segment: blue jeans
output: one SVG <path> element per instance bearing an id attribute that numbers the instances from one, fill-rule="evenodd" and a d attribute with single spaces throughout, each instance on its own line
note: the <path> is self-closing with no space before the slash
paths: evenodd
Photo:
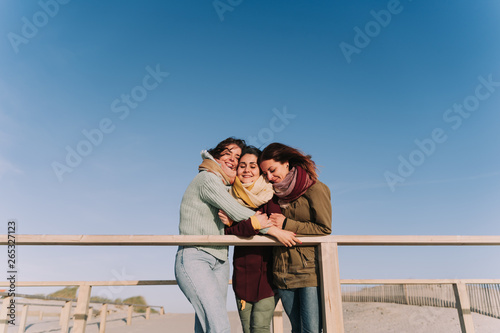
<path id="1" fill-rule="evenodd" d="M 175 271 L 175 277 L 180 288 L 194 308 L 196 316 L 195 319 L 195 333 L 230 333 L 230 325 L 227 313 L 226 301 L 229 278 L 229 262 L 219 260 L 206 252 L 193 247 L 184 247 L 180 246 L 176 254 Z"/>
<path id="2" fill-rule="evenodd" d="M 290 321 L 292 328 L 292 333 L 320 333 L 322 328 L 322 317 L 320 301 L 320 294 L 319 287 L 302 287 L 304 288 L 286 289 L 279 289 L 278 293 L 282 301 L 283 307 Z"/>

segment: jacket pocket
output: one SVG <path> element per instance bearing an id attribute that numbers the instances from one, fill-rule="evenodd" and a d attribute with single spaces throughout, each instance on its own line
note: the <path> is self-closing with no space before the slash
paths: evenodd
<path id="1" fill-rule="evenodd" d="M 302 266 L 304 268 L 316 267 L 315 266 L 315 248 L 313 247 L 297 247 L 297 250 L 300 255 Z"/>

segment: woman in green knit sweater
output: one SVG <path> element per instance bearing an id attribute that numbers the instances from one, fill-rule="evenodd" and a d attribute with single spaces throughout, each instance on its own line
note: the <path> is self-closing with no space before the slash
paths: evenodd
<path id="1" fill-rule="evenodd" d="M 224 226 L 218 215 L 219 210 L 224 210 L 233 221 L 239 221 L 251 218 L 255 224 L 263 228 L 271 226 L 265 215 L 257 214 L 252 210 L 241 205 L 229 194 L 228 188 L 234 181 L 239 158 L 245 145 L 243 140 L 228 138 L 218 144 L 215 148 L 202 152 L 203 161 L 199 168 L 199 172 L 187 188 L 181 202 L 180 213 L 179 234 L 184 235 L 224 235 Z M 195 323 L 195 332 L 230 333 L 230 327 L 226 304 L 229 277 L 228 246 L 180 246 L 177 252 L 175 266 L 175 274 L 178 285 L 193 306 L 196 314 Z"/>

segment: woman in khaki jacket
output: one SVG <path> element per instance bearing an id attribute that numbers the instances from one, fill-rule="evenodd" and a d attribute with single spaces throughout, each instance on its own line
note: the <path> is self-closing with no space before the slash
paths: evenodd
<path id="1" fill-rule="evenodd" d="M 331 233 L 332 212 L 330 191 L 328 187 L 317 179 L 316 166 L 310 155 L 306 155 L 297 149 L 278 143 L 272 143 L 264 149 L 259 160 L 260 167 L 263 173 L 273 185 L 275 193 L 274 200 L 279 203 L 283 214 L 271 214 L 270 219 L 277 227 L 294 232 L 298 235 L 327 235 Z M 286 312 L 290 320 L 293 333 L 304 332 L 321 332 L 322 326 L 320 296 L 317 255 L 314 247 L 274 247 L 273 279 Z"/>

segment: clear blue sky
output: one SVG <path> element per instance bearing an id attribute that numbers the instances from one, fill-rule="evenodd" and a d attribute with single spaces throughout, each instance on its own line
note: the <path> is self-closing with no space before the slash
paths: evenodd
<path id="1" fill-rule="evenodd" d="M 39 2 L 4 1 L 0 5 L 0 217 L 6 233 L 8 219 L 16 219 L 20 234 L 177 234 L 179 204 L 185 189 L 197 171 L 201 152 L 229 136 L 241 137 L 261 146 L 277 140 L 309 152 L 321 168 L 320 178 L 332 191 L 334 235 L 500 235 L 500 43 L 500 6 L 497 1 L 461 1 L 433 3 L 421 1 L 240 1 L 67 1 L 43 0 Z M 100 280 L 125 279 L 173 279 L 174 248 L 22 247 L 18 253 L 20 280 Z M 499 278 L 500 268 L 490 261 L 500 255 L 500 250 L 492 247 L 440 248 L 355 248 L 340 248 L 341 278 Z M 168 312 L 188 312 L 192 309 L 176 287 L 118 288 L 94 293 L 115 298 L 143 294 L 151 304 L 165 305 Z M 234 308 L 230 289 L 228 307 Z"/>

